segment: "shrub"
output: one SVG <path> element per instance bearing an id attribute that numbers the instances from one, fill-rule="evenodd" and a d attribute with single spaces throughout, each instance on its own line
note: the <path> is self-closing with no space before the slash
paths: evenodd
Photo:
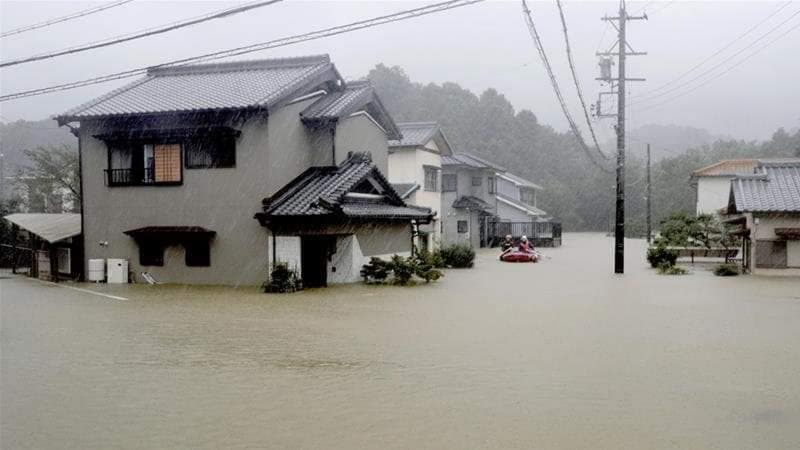
<path id="1" fill-rule="evenodd" d="M 667 248 L 663 245 L 658 245 L 658 246 L 649 248 L 647 252 L 647 259 L 653 268 L 657 268 L 662 265 L 673 266 L 675 265 L 679 254 L 677 250 Z"/>
<path id="2" fill-rule="evenodd" d="M 739 275 L 739 270 L 737 265 L 728 263 L 724 263 L 726 264 L 721 264 L 715 267 L 713 271 L 714 275 L 719 276 L 735 276 Z"/>
<path id="3" fill-rule="evenodd" d="M 446 267 L 461 268 L 469 268 L 473 267 L 475 255 L 475 251 L 468 245 L 457 244 L 444 247 L 439 251 L 442 260 Z"/>
<path id="4" fill-rule="evenodd" d="M 444 261 L 442 257 L 441 251 L 430 252 L 426 250 L 422 250 L 417 254 L 416 259 L 420 264 L 424 264 L 436 269 L 445 268 L 446 266 Z"/>
<path id="5" fill-rule="evenodd" d="M 420 254 L 414 261 L 414 265 L 415 275 L 423 279 L 427 284 L 431 281 L 435 281 L 442 277 L 443 273 L 436 268 L 441 266 L 435 265 L 440 261 L 442 265 L 441 257 L 435 258 L 432 256 L 439 253 L 434 254 Z"/>
<path id="6" fill-rule="evenodd" d="M 369 284 L 381 284 L 385 283 L 390 275 L 393 275 L 392 279 L 392 283 L 400 285 L 407 285 L 414 284 L 414 275 L 428 282 L 437 280 L 443 276 L 442 272 L 436 269 L 430 262 L 430 258 L 422 259 L 419 256 L 415 258 L 405 258 L 398 255 L 393 255 L 390 261 L 385 261 L 375 257 L 371 258 L 369 263 L 363 266 L 361 270 L 361 275 L 365 282 Z"/>
<path id="7" fill-rule="evenodd" d="M 392 267 L 390 262 L 382 260 L 376 257 L 372 257 L 369 263 L 363 266 L 360 273 L 365 283 L 371 284 L 372 283 L 383 283 L 388 277 L 392 271 Z"/>
<path id="8" fill-rule="evenodd" d="M 688 271 L 680 266 L 670 265 L 666 263 L 661 263 L 657 268 L 659 274 L 666 275 L 684 275 L 688 273 Z"/>
<path id="9" fill-rule="evenodd" d="M 393 283 L 401 285 L 407 285 L 410 283 L 415 271 L 415 264 L 413 259 L 403 257 L 395 254 L 391 259 L 390 263 L 393 274 Z"/>
<path id="10" fill-rule="evenodd" d="M 273 265 L 269 281 L 263 285 L 264 291 L 270 293 L 288 293 L 297 291 L 302 289 L 302 282 L 296 270 L 290 269 L 287 263 L 277 262 Z"/>

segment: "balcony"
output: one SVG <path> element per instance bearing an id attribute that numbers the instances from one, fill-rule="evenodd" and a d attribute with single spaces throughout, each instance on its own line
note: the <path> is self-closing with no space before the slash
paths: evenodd
<path id="1" fill-rule="evenodd" d="M 182 173 L 158 173 L 163 171 L 157 171 L 154 169 L 139 169 L 123 168 L 121 169 L 108 169 L 104 170 L 105 174 L 106 185 L 111 187 L 126 186 L 176 186 L 182 184 Z"/>

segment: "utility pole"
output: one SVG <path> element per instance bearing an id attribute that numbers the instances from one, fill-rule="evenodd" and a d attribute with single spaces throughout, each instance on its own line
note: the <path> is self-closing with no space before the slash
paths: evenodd
<path id="1" fill-rule="evenodd" d="M 626 78 L 626 56 L 633 55 L 643 55 L 647 53 L 633 51 L 626 38 L 626 25 L 629 20 L 646 20 L 648 16 L 630 16 L 626 13 L 625 0 L 620 0 L 620 4 L 618 17 L 603 17 L 602 20 L 606 21 L 615 27 L 618 32 L 618 40 L 605 52 L 598 52 L 597 55 L 605 57 L 600 62 L 601 76 L 598 80 L 608 82 L 613 90 L 616 85 L 617 103 L 617 124 L 616 128 L 617 138 L 616 196 L 615 209 L 615 237 L 614 260 L 614 271 L 619 274 L 624 273 L 625 202 L 625 115 L 626 81 L 645 81 L 640 78 Z M 612 78 L 610 74 L 610 65 L 613 64 L 612 56 L 618 56 L 618 78 Z M 610 116 L 602 113 L 599 99 L 596 109 L 599 116 Z"/>
<path id="2" fill-rule="evenodd" d="M 651 154 L 650 145 L 648 142 L 647 147 L 647 170 L 646 181 L 647 203 L 647 216 L 646 221 L 647 243 L 649 244 L 651 241 Z"/>

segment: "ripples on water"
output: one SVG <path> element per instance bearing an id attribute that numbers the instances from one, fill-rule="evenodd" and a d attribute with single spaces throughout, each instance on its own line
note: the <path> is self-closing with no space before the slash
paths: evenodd
<path id="1" fill-rule="evenodd" d="M 499 263 L 492 252 L 481 253 L 475 270 L 449 271 L 441 282 L 416 288 L 348 286 L 270 297 L 252 288 L 157 286 L 95 286 L 131 298 L 123 303 L 17 279 L 2 281 L 2 362 L 0 383 L 3 448 L 609 448 L 772 448 L 800 449 L 800 305 L 798 280 L 744 277 L 720 279 L 702 270 L 685 277 L 656 276 L 644 266 L 642 242 L 629 243 L 628 272 L 623 278 L 611 275 L 611 241 L 598 235 L 567 235 L 565 247 L 546 251 L 553 258 L 537 265 Z"/>

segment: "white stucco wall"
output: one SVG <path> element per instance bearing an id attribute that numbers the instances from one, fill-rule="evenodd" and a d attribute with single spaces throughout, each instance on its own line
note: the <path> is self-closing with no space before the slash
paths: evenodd
<path id="1" fill-rule="evenodd" d="M 697 190 L 696 211 L 697 215 L 706 213 L 709 214 L 714 213 L 728 205 L 732 177 L 699 177 L 697 180 Z"/>
<path id="2" fill-rule="evenodd" d="M 441 242 L 441 227 L 439 223 L 442 215 L 441 170 L 441 156 L 437 153 L 433 153 L 439 149 L 432 139 L 424 146 L 433 151 L 421 149 L 407 148 L 395 150 L 389 156 L 389 182 L 394 183 L 414 183 L 420 186 L 413 196 L 407 199 L 407 203 L 417 206 L 431 208 L 437 221 L 423 230 L 431 233 L 429 245 L 436 248 Z M 439 175 L 439 184 L 436 191 L 425 191 L 425 166 L 431 166 L 440 168 Z"/>

